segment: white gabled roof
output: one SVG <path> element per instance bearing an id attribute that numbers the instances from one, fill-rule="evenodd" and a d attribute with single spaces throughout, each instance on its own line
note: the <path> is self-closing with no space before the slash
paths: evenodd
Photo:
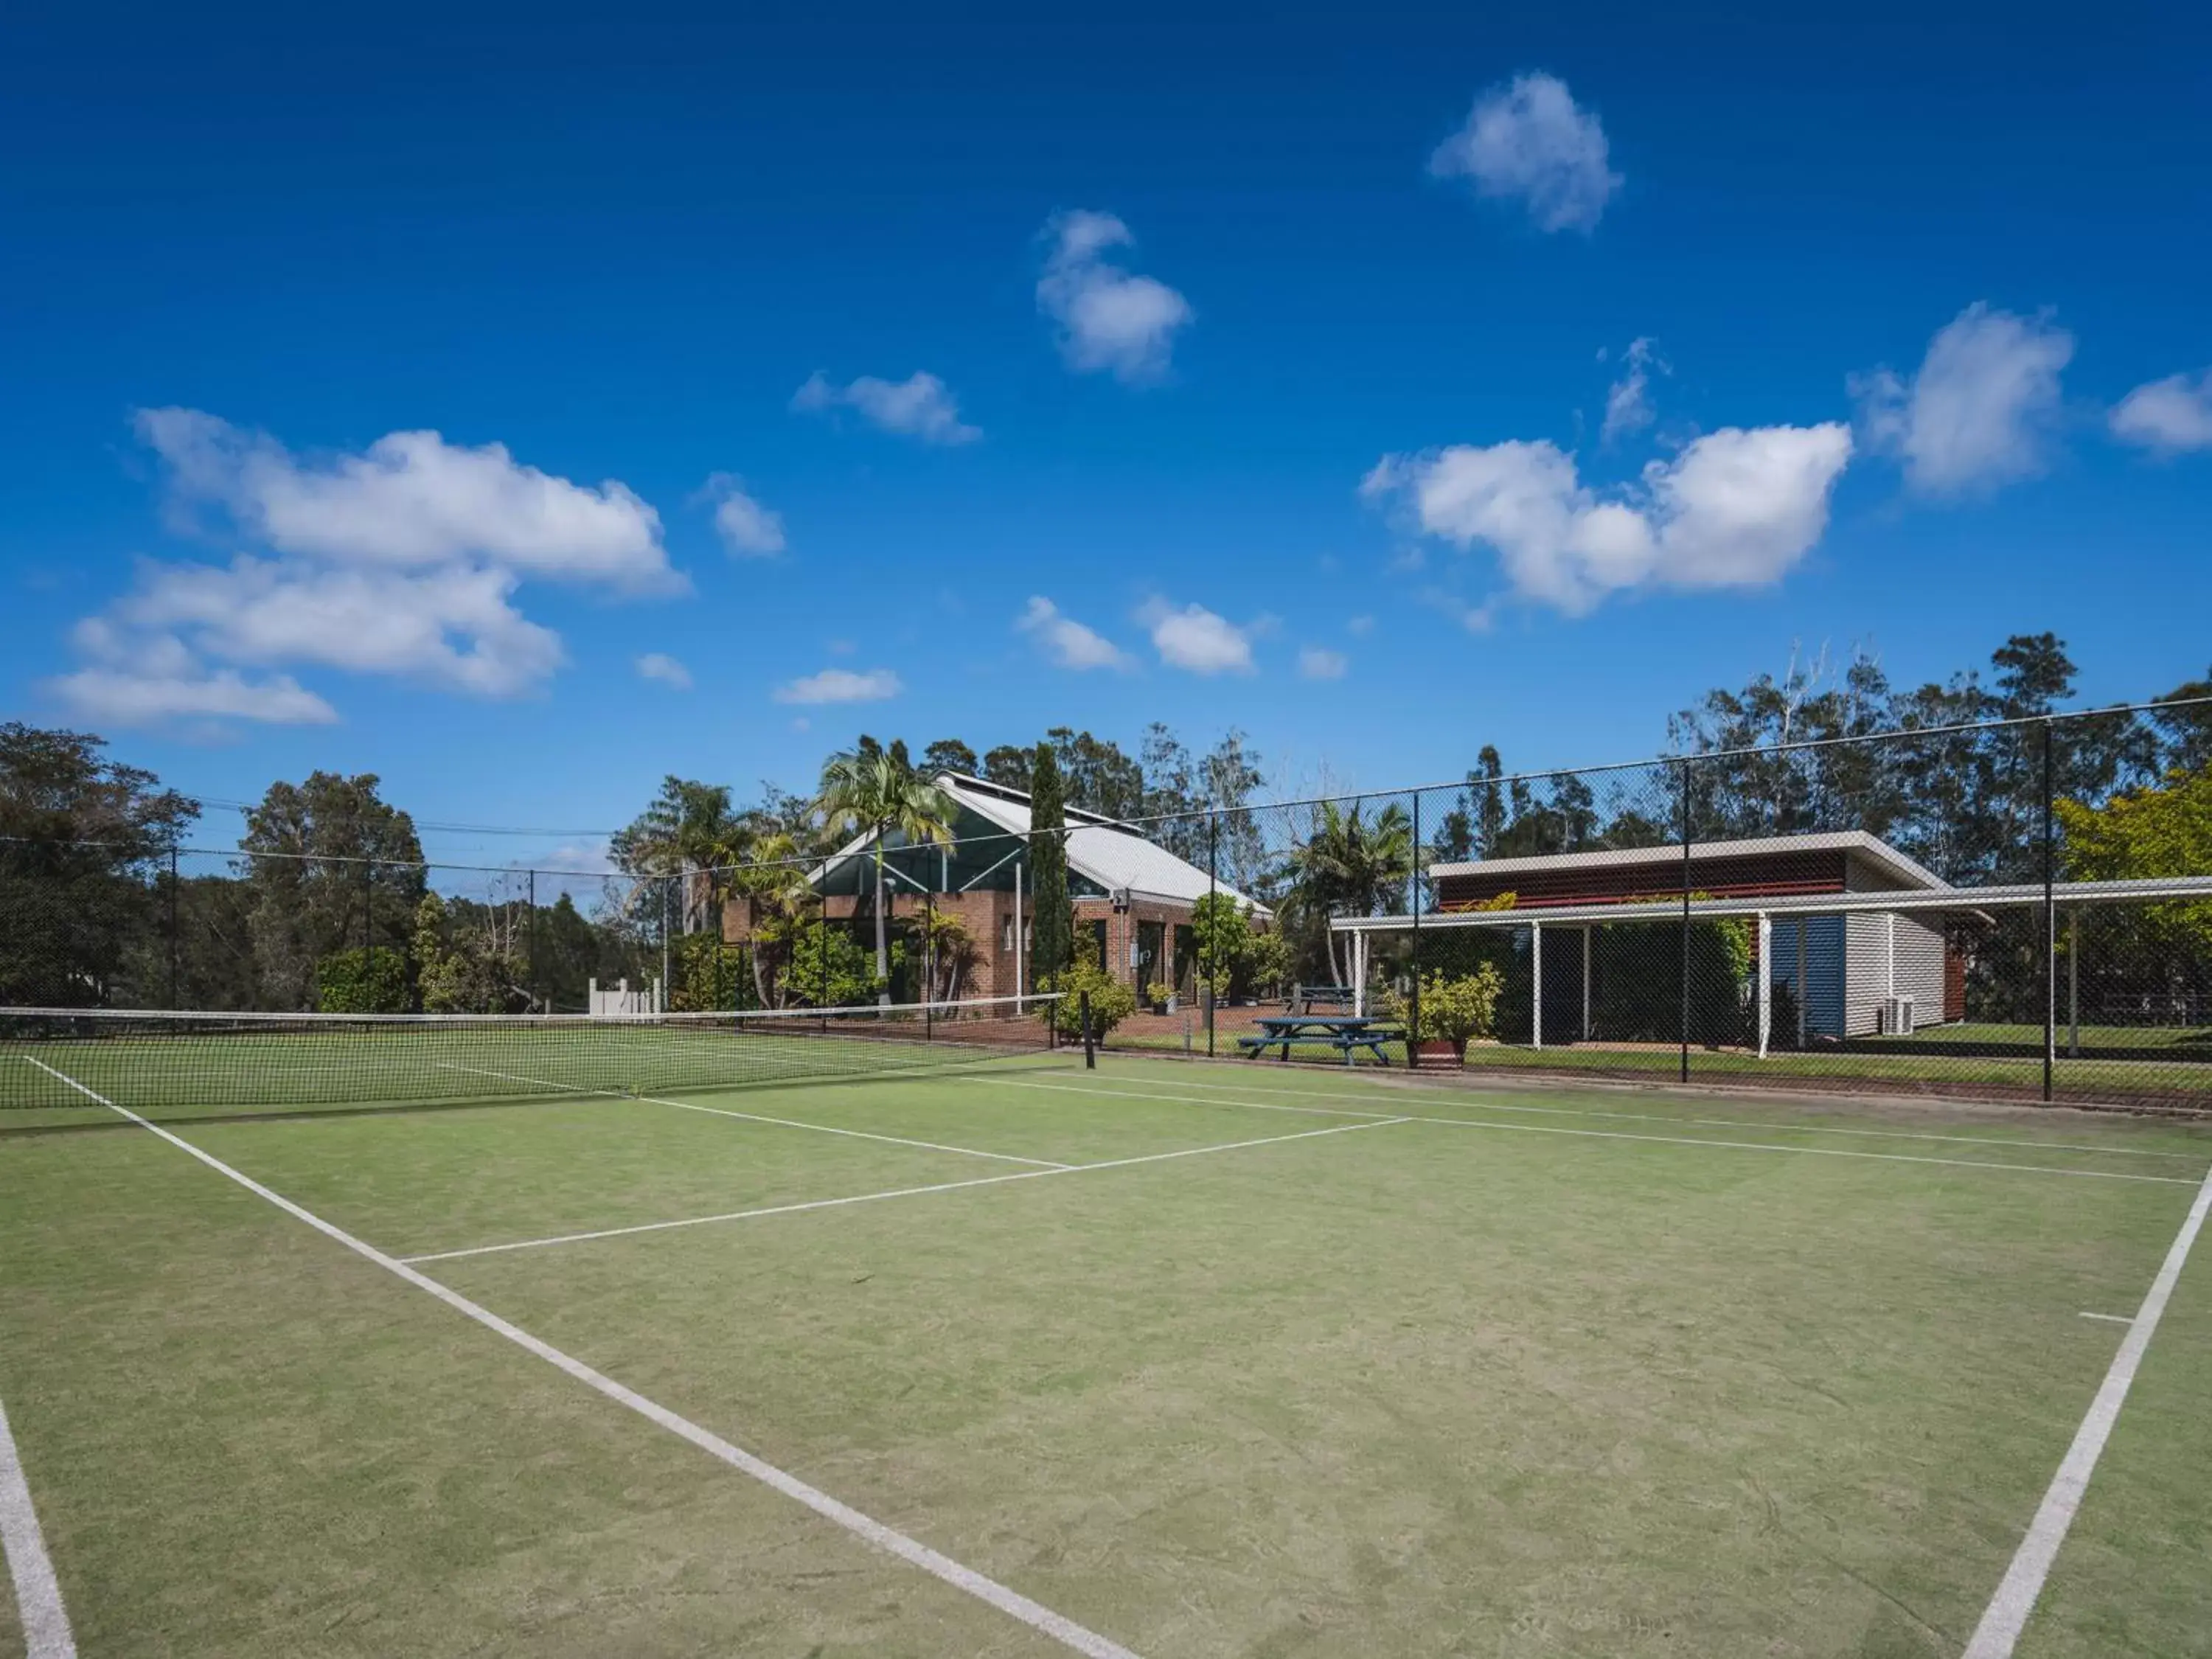
<path id="1" fill-rule="evenodd" d="M 1692 843 L 1692 860 L 1749 856 L 1780 853 L 1840 851 L 1858 856 L 1909 888 L 1932 890 L 1948 889 L 1949 883 L 1865 830 L 1852 830 Z M 1435 865 L 1429 869 L 1431 878 L 1504 875 L 1601 868 L 1681 860 L 1680 842 L 1640 848 L 1525 856 Z"/>
<path id="2" fill-rule="evenodd" d="M 1210 881 L 1207 873 L 1131 830 L 1078 808 L 1066 809 L 1066 857 L 1070 872 L 1108 890 L 1127 890 L 1136 898 L 1152 897 L 1188 905 L 1212 892 L 1226 895 L 1261 917 L 1273 913 L 1225 882 Z M 932 781 L 963 807 L 1010 833 L 1026 837 L 1031 830 L 1030 799 L 1025 793 L 981 779 L 945 771 Z M 831 870 L 865 850 L 874 839 L 872 831 L 861 834 L 816 868 L 811 878 L 818 883 Z"/>
<path id="3" fill-rule="evenodd" d="M 1209 882 L 1207 873 L 1134 831 L 1088 812 L 1071 808 L 1067 811 L 1066 854 L 1070 871 L 1108 890 L 1127 889 L 1134 895 L 1192 903 L 1212 891 L 1224 894 L 1265 915 L 1267 911 L 1224 882 Z M 948 771 L 939 775 L 934 782 L 966 808 L 1012 833 L 1027 836 L 1031 828 L 1030 804 L 1025 793 Z"/>

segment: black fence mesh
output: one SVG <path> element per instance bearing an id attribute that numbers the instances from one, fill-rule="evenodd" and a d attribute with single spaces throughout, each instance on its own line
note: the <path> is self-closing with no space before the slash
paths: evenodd
<path id="1" fill-rule="evenodd" d="M 1110 821 L 1078 817 L 1065 832 L 1066 963 L 1038 920 L 1036 847 L 1018 826 L 945 841 L 906 837 L 718 869 L 585 873 L 197 850 L 0 841 L 0 1006 L 248 1012 L 583 1012 L 611 998 L 633 1009 L 696 1012 L 945 1002 L 1033 993 L 1089 974 L 1110 1048 L 1531 1075 L 2090 1102 L 2154 1109 L 2212 1107 L 2212 767 L 2160 750 L 2140 717 L 2123 712 L 1886 733 L 1546 773 L 1503 775 L 1492 762 L 1445 786 Z"/>

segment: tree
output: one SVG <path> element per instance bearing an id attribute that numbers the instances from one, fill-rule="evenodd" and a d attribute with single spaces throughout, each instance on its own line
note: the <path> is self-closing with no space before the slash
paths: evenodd
<path id="1" fill-rule="evenodd" d="M 659 793 L 639 817 L 610 840 L 610 857 L 618 868 L 631 875 L 680 883 L 679 927 L 686 934 L 709 922 L 718 927 L 720 899 L 727 870 L 744 859 L 755 830 L 732 807 L 731 788 L 669 775 L 665 777 Z"/>
<path id="2" fill-rule="evenodd" d="M 301 784 L 272 783 L 259 805 L 246 812 L 247 880 L 252 889 L 251 927 L 264 1000 L 287 1010 L 313 1006 L 319 995 L 316 964 L 333 952 L 386 949 L 404 957 L 417 904 L 427 885 L 420 842 L 409 814 L 382 801 L 374 774 L 346 776 L 317 770 Z"/>
<path id="3" fill-rule="evenodd" d="M 1295 890 L 1320 927 L 1330 917 L 1402 913 L 1407 901 L 1405 884 L 1413 870 L 1413 851 L 1410 819 L 1402 808 L 1392 802 L 1369 821 L 1358 800 L 1346 808 L 1328 800 L 1316 808 L 1307 840 L 1291 855 Z M 1351 984 L 1349 950 L 1340 957 L 1338 939 L 1332 932 L 1327 940 L 1328 960 L 1339 984 Z"/>
<path id="4" fill-rule="evenodd" d="M 1019 745 L 1003 744 L 992 749 L 983 757 L 981 775 L 988 781 L 1002 787 L 1027 792 L 1030 789 L 1034 749 Z"/>
<path id="5" fill-rule="evenodd" d="M 884 889 L 884 839 L 896 832 L 908 843 L 951 844 L 950 823 L 957 810 L 950 796 L 915 773 L 900 743 L 887 751 L 872 746 L 865 737 L 859 749 L 833 755 L 823 769 L 817 805 L 826 824 L 838 830 L 864 830 L 871 836 L 873 868 L 876 975 L 879 982 L 878 1000 L 888 1002 L 891 964 Z"/>
<path id="6" fill-rule="evenodd" d="M 2061 799 L 2054 807 L 2063 836 L 2067 872 L 2071 879 L 2097 881 L 2199 875 L 2212 870 L 2212 763 L 2191 771 L 2176 771 L 2164 785 L 2117 795 L 2100 807 Z M 2096 994 L 2110 1006 L 2124 999 L 2146 1013 L 2191 1018 L 2186 1010 L 2212 992 L 2212 900 L 2167 900 L 2146 904 L 2134 915 L 2116 914 L 2108 907 L 2091 907 L 2083 915 L 2092 935 L 2083 942 L 2082 963 Z"/>
<path id="7" fill-rule="evenodd" d="M 165 982 L 125 983 L 135 960 L 142 982 L 151 979 L 150 947 L 159 940 L 156 899 L 167 878 L 166 855 L 198 812 L 196 802 L 160 787 L 155 774 L 106 759 L 104 740 L 92 734 L 0 723 L 0 1002 L 71 1006 L 162 1000 Z"/>
<path id="8" fill-rule="evenodd" d="M 1067 878 L 1065 812 L 1060 776 L 1053 744 L 1042 741 L 1036 747 L 1033 761 L 1029 854 L 1034 908 L 1031 971 L 1040 989 L 1052 989 L 1072 963 L 1074 925 Z"/>
<path id="9" fill-rule="evenodd" d="M 1134 818 L 1145 811 L 1145 779 L 1142 767 L 1112 742 L 1062 726 L 1049 729 L 1045 736 L 1054 750 L 1062 776 L 1068 806 L 1109 818 Z"/>
<path id="10" fill-rule="evenodd" d="M 966 776 L 978 775 L 980 764 L 975 751 L 968 744 L 956 738 L 940 738 L 927 746 L 919 764 L 923 775 L 933 779 L 942 773 L 950 772 Z"/>

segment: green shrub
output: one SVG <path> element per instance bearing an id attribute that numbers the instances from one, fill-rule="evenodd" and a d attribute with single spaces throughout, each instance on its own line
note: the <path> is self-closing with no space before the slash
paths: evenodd
<path id="1" fill-rule="evenodd" d="M 1091 1035 L 1100 1040 L 1137 1010 L 1136 994 L 1131 987 L 1110 977 L 1094 959 L 1079 961 L 1060 975 L 1052 988 L 1062 994 L 1051 1006 L 1054 1030 L 1063 1038 L 1079 1042 L 1082 1036 L 1081 1010 L 1087 995 Z"/>
<path id="2" fill-rule="evenodd" d="M 406 1012 L 410 1000 L 406 957 L 398 951 L 377 948 L 340 951 L 324 957 L 317 964 L 318 1006 L 322 1012 L 337 1013 L 394 1013 Z"/>
<path id="3" fill-rule="evenodd" d="M 787 1006 L 810 1007 L 855 1006 L 874 1002 L 885 983 L 875 975 L 873 952 L 845 927 L 833 925 L 803 928 L 795 933 L 783 980 Z M 891 969 L 895 977 L 904 965 L 905 941 L 894 938 L 890 943 Z"/>
<path id="4" fill-rule="evenodd" d="M 1411 1034 L 1415 1042 L 1443 1040 L 1460 1043 L 1495 1036 L 1497 1006 L 1504 989 L 1504 975 L 1494 963 L 1484 962 L 1470 974 L 1455 976 L 1435 971 L 1421 981 L 1418 1021 Z"/>

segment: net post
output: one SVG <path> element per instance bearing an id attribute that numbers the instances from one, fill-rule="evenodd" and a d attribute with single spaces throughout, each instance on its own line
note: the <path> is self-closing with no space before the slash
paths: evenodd
<path id="1" fill-rule="evenodd" d="M 2047 715 L 2041 723 L 2040 742 L 2041 850 L 2044 992 L 2042 1062 L 2042 1100 L 2048 1104 L 2053 1100 L 2056 1042 L 2057 963 L 2057 927 L 2054 889 L 2055 876 L 2054 795 L 2052 721 Z"/>
<path id="2" fill-rule="evenodd" d="M 1091 1021 L 1091 1012 L 1088 989 L 1079 991 L 1079 1015 L 1086 1070 L 1096 1069 L 1096 1046 Z"/>
<path id="3" fill-rule="evenodd" d="M 1682 841 L 1680 940 L 1680 1020 L 1679 1081 L 1686 1084 L 1690 1078 L 1691 969 L 1691 862 L 1692 850 L 1691 760 L 1686 756 L 1681 763 L 1680 797 L 1680 823 Z"/>

